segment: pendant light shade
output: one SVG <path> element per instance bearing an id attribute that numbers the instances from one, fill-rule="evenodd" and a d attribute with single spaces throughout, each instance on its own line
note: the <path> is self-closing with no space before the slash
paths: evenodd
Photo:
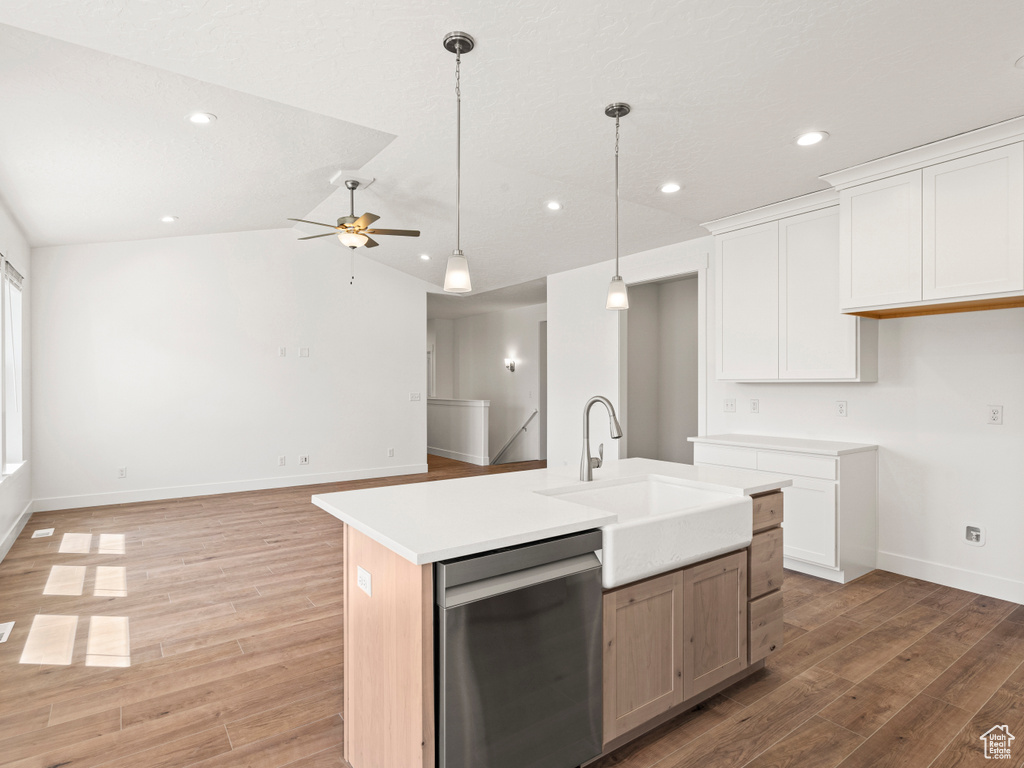
<path id="1" fill-rule="evenodd" d="M 338 234 L 340 242 L 347 247 L 354 249 L 363 245 L 369 240 L 368 236 L 358 233 L 343 231 Z"/>
<path id="2" fill-rule="evenodd" d="M 464 293 L 472 290 L 468 262 L 462 251 L 456 249 L 448 259 L 444 284 L 444 291 L 455 293 Z"/>
<path id="3" fill-rule="evenodd" d="M 606 304 L 606 309 L 611 310 L 621 310 L 628 309 L 628 297 L 626 285 L 620 276 L 616 275 L 611 280 L 608 290 Z"/>
<path id="4" fill-rule="evenodd" d="M 629 114 L 631 107 L 626 103 L 612 103 L 605 108 L 605 115 L 615 119 L 615 150 L 614 155 L 615 177 L 615 273 L 609 285 L 606 302 L 606 309 L 619 311 L 629 309 L 627 286 L 619 274 L 619 122 L 621 117 Z"/>
<path id="5" fill-rule="evenodd" d="M 443 41 L 444 48 L 456 56 L 455 85 L 457 108 L 456 185 L 456 246 L 447 262 L 444 286 L 445 292 L 464 293 L 472 291 L 468 261 L 461 249 L 460 229 L 461 199 L 460 201 L 461 182 L 461 54 L 471 52 L 475 46 L 475 40 L 467 33 L 456 31 L 447 34 Z"/>

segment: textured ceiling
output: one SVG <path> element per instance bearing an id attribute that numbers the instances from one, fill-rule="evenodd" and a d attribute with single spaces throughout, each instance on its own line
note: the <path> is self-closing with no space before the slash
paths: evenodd
<path id="1" fill-rule="evenodd" d="M 454 57 L 439 44 L 445 33 L 458 28 L 474 34 L 478 44 L 463 65 L 463 247 L 470 259 L 476 289 L 482 292 L 612 257 L 612 122 L 602 114 L 606 103 L 622 100 L 634 106 L 622 127 L 623 254 L 701 235 L 697 223 L 822 188 L 818 175 L 1024 113 L 1024 71 L 1012 65 L 1024 52 L 1024 2 L 999 0 L 972 5 L 926 0 L 635 0 L 627 6 L 598 0 L 521 0 L 511 3 L 305 0 L 149 0 L 2 0 L 0 22 L 266 100 L 268 112 L 287 106 L 396 138 L 362 163 L 346 155 L 347 145 L 337 144 L 334 168 L 354 168 L 378 181 L 356 199 L 356 208 L 381 214 L 380 226 L 422 229 L 420 240 L 385 239 L 372 257 L 439 285 L 446 255 L 454 246 Z M 308 164 L 325 172 L 309 182 L 319 206 L 297 193 L 278 214 L 330 220 L 348 211 L 343 189 L 326 198 L 330 163 L 318 156 Z M 46 196 L 6 171 L 0 186 L 34 242 L 53 241 L 53 221 L 23 215 Z M 50 167 L 40 180 L 82 200 L 97 197 L 93 217 L 111 219 L 130 238 L 133 225 L 84 178 Z M 267 142 L 250 164 L 273 174 L 295 141 L 318 145 L 298 128 Z M 66 123 L 48 133 L 47 143 L 67 155 L 83 106 L 70 99 Z M 226 192 L 216 184 L 196 191 L 196 210 L 244 208 L 245 202 L 216 203 Z M 793 145 L 794 136 L 813 127 L 831 132 L 830 141 L 806 150 Z M 135 154 L 109 171 L 144 186 Z M 656 185 L 671 178 L 685 186 L 676 196 L 660 195 Z M 3 144 L 4 169 L 22 148 Z M 551 197 L 566 204 L 558 215 L 542 208 Z M 322 238 L 309 247 L 342 249 L 334 238 Z M 202 173 L 202 156 L 178 170 Z M 118 107 L 129 113 L 138 100 L 133 92 Z M 34 96 L 39 100 L 70 98 L 58 91 Z M 17 110 L 4 119 L 23 121 Z"/>
<path id="2" fill-rule="evenodd" d="M 542 278 L 490 291 L 463 294 L 427 293 L 427 319 L 452 319 L 546 303 L 546 280 Z"/>

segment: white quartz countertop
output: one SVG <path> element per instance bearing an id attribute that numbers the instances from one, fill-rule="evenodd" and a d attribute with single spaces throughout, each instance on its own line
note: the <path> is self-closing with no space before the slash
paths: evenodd
<path id="1" fill-rule="evenodd" d="M 327 512 L 415 564 L 420 565 L 605 526 L 617 522 L 617 514 L 537 492 L 588 485 L 578 479 L 577 469 L 562 468 L 496 474 L 483 476 L 314 495 L 311 501 Z M 746 496 L 791 485 L 790 479 L 772 473 L 712 466 L 696 466 L 643 459 L 612 460 L 593 472 L 595 481 L 655 474 L 677 478 L 696 488 Z"/>
<path id="2" fill-rule="evenodd" d="M 834 456 L 878 449 L 878 445 L 776 436 L 737 434 L 720 434 L 687 438 L 691 442 L 696 443 L 750 448 Z"/>

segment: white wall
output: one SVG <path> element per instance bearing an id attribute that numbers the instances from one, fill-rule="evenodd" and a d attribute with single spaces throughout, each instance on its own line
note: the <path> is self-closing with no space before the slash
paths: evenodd
<path id="1" fill-rule="evenodd" d="M 579 467 L 582 450 L 582 410 L 589 397 L 600 394 L 608 397 L 619 409 L 626 377 L 620 376 L 619 313 L 605 309 L 607 288 L 614 271 L 613 261 L 609 261 L 549 276 L 547 282 L 548 316 L 548 466 L 553 469 Z M 700 274 L 705 271 L 713 248 L 712 238 L 706 237 L 631 255 L 621 259 L 621 273 L 628 284 L 641 283 L 690 274 Z M 591 441 L 594 448 L 603 441 L 606 459 L 619 458 L 619 441 L 611 440 L 606 417 L 591 412 Z M 705 280 L 697 285 L 699 314 L 703 317 Z M 698 414 L 702 414 L 705 383 L 702 378 L 698 383 Z M 701 333 L 698 339 L 698 357 L 704 354 L 704 339 Z"/>
<path id="2" fill-rule="evenodd" d="M 425 292 L 423 283 L 367 258 L 357 258 L 355 285 L 349 286 L 348 258 L 335 249 L 298 242 L 290 229 L 44 248 L 34 250 L 32 285 L 35 367 L 33 390 L 36 406 L 33 485 L 37 510 L 425 471 Z M 300 453 L 310 456 L 309 466 L 298 466 Z M 120 466 L 127 466 L 127 479 L 116 478 Z M 309 358 L 299 357 L 299 347 L 309 347 Z M 279 454 L 287 457 L 286 467 L 276 466 Z M 422 393 L 419 402 L 410 402 L 412 392 Z"/>
<path id="3" fill-rule="evenodd" d="M 432 396 L 438 398 L 454 398 L 454 372 L 455 368 L 454 353 L 454 320 L 438 318 L 427 321 L 427 349 L 433 351 L 434 357 L 435 391 Z"/>
<path id="4" fill-rule="evenodd" d="M 32 445 L 32 357 L 31 286 L 34 276 L 31 271 L 30 248 L 21 228 L 4 203 L 0 199 L 0 251 L 26 280 L 23 289 L 23 376 L 22 380 L 23 412 L 24 456 L 30 456 Z M 31 484 L 32 461 L 26 461 L 16 472 L 0 481 L 0 560 L 6 554 L 17 535 L 27 522 L 32 498 Z"/>
<path id="5" fill-rule="evenodd" d="M 546 319 L 546 305 L 541 304 L 516 309 L 458 318 L 454 324 L 455 398 L 489 400 L 489 454 L 492 460 L 511 435 L 519 428 L 534 409 L 540 409 L 540 389 L 541 385 L 540 342 L 541 323 Z M 519 436 L 502 458 L 502 463 L 545 458 L 541 439 L 542 423 L 539 413 L 530 424 L 525 434 Z M 517 359 L 516 372 L 509 372 L 503 364 L 506 357 Z"/>

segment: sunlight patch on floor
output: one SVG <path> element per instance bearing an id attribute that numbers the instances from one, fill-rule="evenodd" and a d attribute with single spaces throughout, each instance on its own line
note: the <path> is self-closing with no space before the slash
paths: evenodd
<path id="1" fill-rule="evenodd" d="M 49 576 L 43 591 L 44 595 L 78 596 L 82 595 L 86 570 L 86 566 L 71 566 L 55 565 L 51 567 Z"/>
<path id="2" fill-rule="evenodd" d="M 126 549 L 125 544 L 126 539 L 125 534 L 99 534 L 98 554 L 125 554 Z"/>
<path id="3" fill-rule="evenodd" d="M 91 616 L 86 653 L 86 666 L 115 667 L 127 667 L 131 666 L 130 657 L 129 617 Z"/>
<path id="4" fill-rule="evenodd" d="M 39 614 L 34 617 L 20 661 L 21 664 L 71 665 L 78 620 L 78 616 L 52 615 Z"/>
<path id="5" fill-rule="evenodd" d="M 65 533 L 58 551 L 67 554 L 88 554 L 91 548 L 92 534 L 88 533 Z"/>
<path id="6" fill-rule="evenodd" d="M 127 572 L 125 567 L 117 566 L 96 566 L 94 597 L 127 597 Z"/>

